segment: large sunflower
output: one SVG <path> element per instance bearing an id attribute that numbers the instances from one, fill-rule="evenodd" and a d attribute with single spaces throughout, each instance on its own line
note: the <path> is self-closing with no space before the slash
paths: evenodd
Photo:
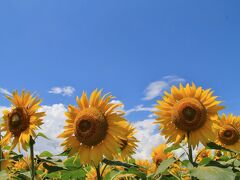
<path id="1" fill-rule="evenodd" d="M 159 117 L 156 119 L 156 123 L 159 123 L 160 125 L 161 134 L 167 139 L 167 142 L 172 142 L 177 144 L 181 142 L 184 138 L 188 136 L 189 143 L 195 147 L 199 142 L 206 144 L 210 140 L 214 139 L 214 134 L 212 130 L 213 123 L 217 120 L 218 116 L 218 111 L 224 108 L 218 105 L 222 102 L 216 100 L 217 96 L 213 96 L 213 91 L 210 89 L 205 90 L 200 87 L 196 87 L 193 82 L 191 87 L 188 83 L 184 88 L 181 83 L 179 89 L 174 85 L 171 89 L 171 95 L 166 91 L 162 101 L 158 101 L 158 105 L 155 107 L 159 110 L 154 113 Z"/>
<path id="2" fill-rule="evenodd" d="M 164 151 L 167 147 L 167 145 L 165 144 L 160 144 L 159 146 L 154 149 L 153 148 L 152 154 L 152 158 L 153 162 L 157 165 L 156 166 L 160 165 L 160 163 L 164 160 L 169 159 L 167 158 L 173 157 L 173 153 L 165 153 Z"/>
<path id="3" fill-rule="evenodd" d="M 34 97 L 28 92 L 22 91 L 22 93 L 18 95 L 18 91 L 14 91 L 11 96 L 5 96 L 11 101 L 12 105 L 10 110 L 5 110 L 3 113 L 3 121 L 1 130 L 2 132 L 6 132 L 1 141 L 1 146 L 7 146 L 13 137 L 11 149 L 13 149 L 18 143 L 18 148 L 20 152 L 20 143 L 25 151 L 26 150 L 27 150 L 26 146 L 29 142 L 30 138 L 30 136 L 35 137 L 36 135 L 34 131 L 40 127 L 43 123 L 42 124 L 42 119 L 45 114 L 44 112 L 38 112 L 38 111 L 40 107 L 39 105 L 41 101 L 38 97 Z"/>
<path id="4" fill-rule="evenodd" d="M 120 148 L 121 152 L 120 154 L 121 158 L 125 160 L 130 157 L 134 154 L 137 147 L 137 144 L 135 144 L 139 141 L 134 137 L 135 132 L 135 128 L 133 128 L 129 123 L 125 129 L 126 129 L 126 135 L 125 139 L 122 139 L 121 142 L 121 146 Z"/>
<path id="5" fill-rule="evenodd" d="M 239 152 L 240 152 L 240 137 L 239 139 L 240 133 L 240 116 L 234 116 L 231 114 L 230 113 L 227 117 L 225 114 L 223 114 L 218 122 L 219 123 L 214 125 L 217 134 L 217 138 L 216 143 L 217 143 L 226 148 L 229 149 Z"/>
<path id="6" fill-rule="evenodd" d="M 70 156 L 77 153 L 80 157 L 80 161 L 84 164 L 92 164 L 96 165 L 105 157 L 112 159 L 116 155 L 117 151 L 121 146 L 121 140 L 125 138 L 125 128 L 126 120 L 117 112 L 116 108 L 120 107 L 123 104 L 110 102 L 113 96 L 106 94 L 101 98 L 101 91 L 96 90 L 92 92 L 89 101 L 86 94 L 84 91 L 80 99 L 77 96 L 77 101 L 78 107 L 73 106 L 69 105 L 68 110 L 69 111 L 65 113 L 67 117 L 65 129 L 58 137 L 65 138 L 65 140 L 62 145 L 65 146 L 65 149 L 71 149 L 69 154 Z"/>

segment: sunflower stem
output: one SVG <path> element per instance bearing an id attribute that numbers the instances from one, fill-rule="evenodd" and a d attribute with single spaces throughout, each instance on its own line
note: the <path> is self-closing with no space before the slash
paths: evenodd
<path id="1" fill-rule="evenodd" d="M 190 134 L 188 131 L 187 135 L 188 149 L 188 153 L 189 151 L 188 156 L 189 160 L 194 167 L 193 157 L 191 143 L 190 145 L 189 138 Z"/>
<path id="2" fill-rule="evenodd" d="M 101 173 L 101 175 L 102 177 L 105 170 L 108 165 L 106 164 L 105 164 L 103 169 Z"/>
<path id="3" fill-rule="evenodd" d="M 30 143 L 29 141 L 30 150 L 31 164 L 31 180 L 34 180 L 35 174 L 34 159 L 34 148 L 33 147 L 35 142 L 34 141 L 31 135 L 30 138 Z"/>
<path id="4" fill-rule="evenodd" d="M 94 168 L 96 168 L 97 180 L 101 180 L 100 168 L 99 164 L 97 167 Z"/>

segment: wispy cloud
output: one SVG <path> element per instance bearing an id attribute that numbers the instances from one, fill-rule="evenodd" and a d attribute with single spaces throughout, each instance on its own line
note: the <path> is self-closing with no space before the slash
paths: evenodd
<path id="1" fill-rule="evenodd" d="M 144 92 L 145 96 L 143 99 L 144 100 L 151 100 L 159 96 L 163 93 L 163 91 L 167 89 L 172 85 L 176 83 L 184 82 L 186 80 L 184 79 L 174 75 L 170 75 L 162 78 L 161 80 L 150 83 L 147 88 L 146 88 Z"/>
<path id="2" fill-rule="evenodd" d="M 148 112 L 152 112 L 156 109 L 153 107 L 144 107 L 144 105 L 142 104 L 140 105 L 138 105 L 133 108 L 132 108 L 128 110 L 126 110 L 126 115 L 128 115 L 134 112 L 140 112 L 144 111 Z"/>
<path id="3" fill-rule="evenodd" d="M 5 94 L 3 95 L 7 94 L 5 95 L 11 95 L 11 94 L 7 89 L 1 88 L 0 89 L 0 93 Z"/>
<path id="4" fill-rule="evenodd" d="M 54 94 L 60 94 L 64 96 L 72 96 L 75 91 L 75 88 L 70 86 L 65 86 L 63 87 L 54 87 L 49 90 L 51 91 L 48 91 L 49 93 Z"/>

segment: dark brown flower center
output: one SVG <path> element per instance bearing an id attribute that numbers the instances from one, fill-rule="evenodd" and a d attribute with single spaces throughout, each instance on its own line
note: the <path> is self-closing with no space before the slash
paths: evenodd
<path id="1" fill-rule="evenodd" d="M 173 121 L 177 128 L 178 128 L 185 131 L 193 131 L 198 129 L 203 126 L 207 118 L 207 110 L 199 100 L 192 98 L 184 98 L 179 101 L 176 104 L 173 109 L 172 115 Z"/>
<path id="2" fill-rule="evenodd" d="M 8 116 L 9 118 L 8 125 L 10 133 L 11 131 L 14 135 L 15 136 L 19 136 L 21 133 L 22 132 L 28 128 L 29 126 L 30 117 L 29 116 L 26 109 L 22 107 L 18 107 L 14 109 L 10 112 Z"/>
<path id="3" fill-rule="evenodd" d="M 195 117 L 196 113 L 196 110 L 191 107 L 185 107 L 182 112 L 183 115 L 187 121 L 193 121 Z"/>
<path id="4" fill-rule="evenodd" d="M 231 125 L 227 125 L 222 129 L 224 130 L 222 130 L 218 133 L 219 139 L 223 144 L 228 145 L 232 145 L 236 143 L 239 139 L 239 134 L 238 130 Z"/>
<path id="5" fill-rule="evenodd" d="M 79 127 L 80 131 L 83 132 L 89 131 L 91 128 L 91 122 L 87 120 L 82 120 L 81 122 L 80 120 Z"/>
<path id="6" fill-rule="evenodd" d="M 105 137 L 107 133 L 108 125 L 107 121 L 104 116 L 98 109 L 92 107 L 82 110 L 77 116 L 75 122 L 74 129 L 74 133 L 79 142 L 83 144 L 91 147 L 96 145 L 102 142 L 102 141 Z"/>

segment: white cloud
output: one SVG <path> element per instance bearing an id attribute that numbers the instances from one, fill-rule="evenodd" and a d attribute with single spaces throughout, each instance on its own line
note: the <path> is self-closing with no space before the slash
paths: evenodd
<path id="1" fill-rule="evenodd" d="M 138 147 L 135 156 L 134 154 L 134 158 L 142 159 L 146 159 L 151 160 L 151 155 L 152 149 L 160 144 L 165 142 L 164 138 L 161 136 L 160 135 L 158 130 L 157 132 L 158 126 L 159 125 L 153 124 L 154 120 L 155 119 L 145 119 L 147 120 L 139 121 L 133 123 L 133 126 L 136 127 L 137 132 L 135 136 L 139 141 L 138 143 Z"/>
<path id="2" fill-rule="evenodd" d="M 151 100 L 158 96 L 162 94 L 163 90 L 168 88 L 169 86 L 167 82 L 163 81 L 157 81 L 150 83 L 148 87 L 146 88 L 145 93 L 145 98 L 144 96 L 143 100 Z"/>
<path id="3" fill-rule="evenodd" d="M 177 76 L 172 75 L 170 76 L 166 76 L 161 79 L 161 80 L 150 83 L 146 89 L 145 88 L 144 94 L 145 92 L 145 98 L 144 96 L 143 100 L 151 100 L 162 94 L 164 90 L 168 89 L 170 86 L 176 83 L 184 82 L 185 81 L 184 79 Z"/>
<path id="4" fill-rule="evenodd" d="M 65 113 L 67 109 L 66 108 L 63 104 L 54 104 L 50 106 L 43 105 L 41 111 L 47 112 L 43 122 L 45 123 L 41 126 L 40 132 L 41 132 L 48 136 L 50 140 L 47 140 L 41 137 L 38 138 L 35 147 L 35 151 L 37 152 L 41 152 L 46 150 L 52 152 L 53 154 L 57 154 L 62 152 L 63 150 L 61 146 L 60 148 L 60 144 L 63 140 L 56 137 L 62 132 L 63 132 L 63 127 L 65 124 L 66 116 L 65 118 L 64 111 Z"/>
<path id="5" fill-rule="evenodd" d="M 63 87 L 54 87 L 50 89 L 52 90 L 48 91 L 48 92 L 52 94 L 60 94 L 64 96 L 69 96 L 73 95 L 74 91 L 75 93 L 75 88 L 70 86 L 65 86 Z"/>
<path id="6" fill-rule="evenodd" d="M 144 107 L 144 105 L 140 104 L 142 105 L 138 105 L 131 109 L 127 110 L 126 111 L 126 115 L 128 115 L 134 112 L 139 112 L 144 111 L 148 112 L 152 112 L 156 109 L 153 107 Z"/>
<path id="7" fill-rule="evenodd" d="M 1 88 L 0 89 L 0 93 L 5 94 L 3 95 L 7 94 L 5 95 L 11 95 L 11 94 L 7 89 Z"/>

